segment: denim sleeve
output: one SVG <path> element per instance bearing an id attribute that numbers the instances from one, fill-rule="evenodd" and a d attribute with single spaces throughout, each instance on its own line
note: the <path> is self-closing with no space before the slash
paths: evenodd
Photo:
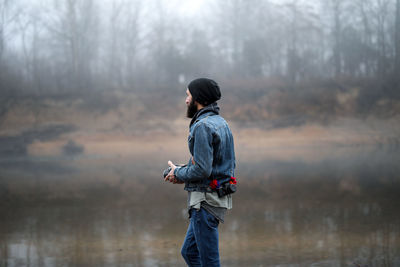
<path id="1" fill-rule="evenodd" d="M 213 137 L 212 130 L 205 124 L 200 122 L 196 127 L 193 132 L 194 141 L 193 148 L 193 156 L 194 164 L 189 164 L 188 166 L 176 169 L 174 173 L 177 179 L 184 182 L 189 182 L 202 180 L 209 177 L 212 171 L 213 153 Z"/>

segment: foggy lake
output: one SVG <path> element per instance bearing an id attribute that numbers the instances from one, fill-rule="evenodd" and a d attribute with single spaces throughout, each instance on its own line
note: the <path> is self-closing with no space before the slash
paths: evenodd
<path id="1" fill-rule="evenodd" d="M 0 266 L 185 266 L 179 252 L 188 223 L 186 211 L 186 194 L 181 186 L 164 183 L 160 175 L 166 163 L 158 159 L 169 156 L 163 155 L 155 158 L 83 156 L 79 159 L 67 158 L 32 158 L 0 159 L 0 214 Z M 249 160 L 239 158 L 244 154 L 239 153 L 237 173 L 239 188 L 234 197 L 233 209 L 228 213 L 225 223 L 220 225 L 220 248 L 222 266 L 398 266 L 400 262 L 400 215 L 398 206 L 400 185 L 399 176 L 399 154 L 397 149 L 369 147 L 341 147 L 330 150 L 329 156 L 318 157 L 319 150 L 303 149 L 305 153 L 317 155 L 317 160 L 309 161 L 296 157 L 284 160 L 266 156 Z"/>
<path id="2" fill-rule="evenodd" d="M 202 77 L 214 79 L 221 89 L 220 112 L 232 129 L 235 143 L 238 189 L 233 198 L 233 207 L 220 227 L 220 253 L 222 266 L 347 266 L 351 267 L 400 266 L 400 11 L 400 0 L 94 0 L 0 0 L 0 267 L 7 266 L 185 266 L 180 251 L 188 223 L 186 206 L 187 196 L 182 186 L 165 183 L 161 177 L 168 160 L 185 164 L 189 156 L 187 145 L 186 91 L 190 81 Z"/>

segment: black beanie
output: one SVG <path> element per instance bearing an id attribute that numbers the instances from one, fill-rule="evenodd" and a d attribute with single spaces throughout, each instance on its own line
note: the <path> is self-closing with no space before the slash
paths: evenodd
<path id="1" fill-rule="evenodd" d="M 220 89 L 217 83 L 213 80 L 206 78 L 200 78 L 194 80 L 189 83 L 188 88 L 191 94 L 194 101 L 196 101 L 202 105 L 206 106 L 220 99 L 221 98 L 221 94 Z"/>

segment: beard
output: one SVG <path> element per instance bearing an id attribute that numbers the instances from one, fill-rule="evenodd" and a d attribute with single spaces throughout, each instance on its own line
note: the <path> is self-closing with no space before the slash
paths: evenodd
<path id="1" fill-rule="evenodd" d="M 197 105 L 196 107 L 195 103 L 193 99 L 192 100 L 187 108 L 187 114 L 186 114 L 188 118 L 193 118 L 197 111 Z"/>

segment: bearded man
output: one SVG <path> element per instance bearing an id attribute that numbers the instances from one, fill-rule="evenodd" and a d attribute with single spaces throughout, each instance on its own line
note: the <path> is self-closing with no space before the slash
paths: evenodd
<path id="1" fill-rule="evenodd" d="M 189 83 L 186 92 L 187 117 L 191 119 L 188 141 L 189 150 L 191 155 L 188 164 L 180 167 L 168 161 L 171 171 L 165 176 L 165 180 L 177 184 L 185 183 L 184 189 L 188 192 L 188 208 L 190 221 L 182 248 L 181 253 L 188 266 L 200 266 L 207 267 L 220 266 L 218 236 L 218 224 L 224 221 L 224 216 L 227 210 L 232 208 L 232 195 L 236 190 L 236 179 L 234 178 L 235 162 L 234 143 L 232 133 L 226 121 L 219 114 L 219 108 L 216 102 L 221 98 L 220 88 L 215 81 L 207 78 L 198 78 Z"/>

